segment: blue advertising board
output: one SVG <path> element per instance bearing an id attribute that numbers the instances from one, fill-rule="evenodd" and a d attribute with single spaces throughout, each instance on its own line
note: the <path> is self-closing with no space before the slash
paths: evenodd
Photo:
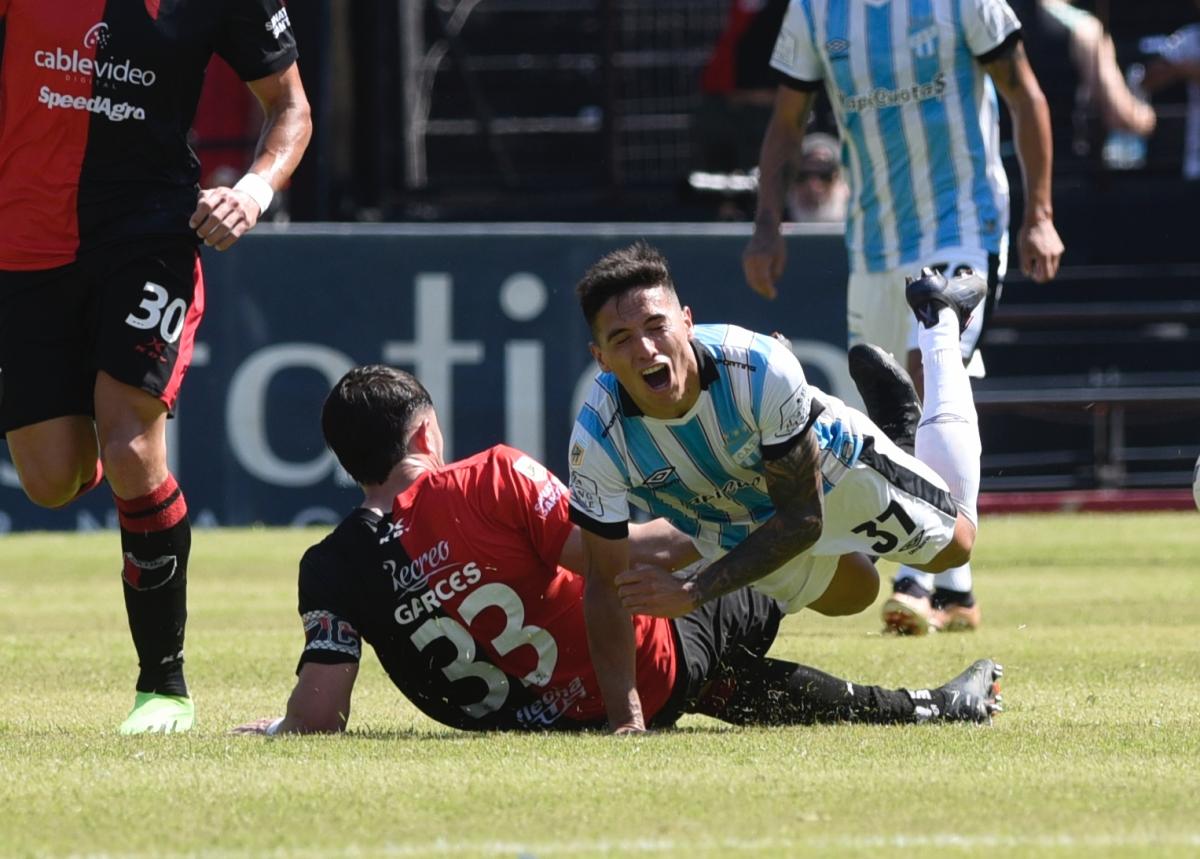
<path id="1" fill-rule="evenodd" d="M 727 322 L 788 335 L 814 384 L 856 403 L 845 365 L 845 256 L 840 231 L 817 227 L 789 234 L 789 266 L 778 300 L 762 301 L 743 284 L 740 259 L 749 225 L 314 225 L 259 228 L 226 254 L 205 253 L 207 309 L 175 419 L 168 423 L 171 466 L 185 492 L 196 526 L 336 522 L 360 496 L 321 442 L 318 415 L 329 386 L 354 364 L 388 363 L 414 371 L 430 391 L 442 420 L 450 457 L 462 457 L 502 440 L 524 450 L 562 474 L 566 471 L 566 446 L 576 409 L 596 369 L 588 352 L 589 337 L 572 290 L 585 269 L 604 253 L 644 237 L 668 257 L 682 302 L 692 307 L 696 322 Z M 63 510 L 42 510 L 24 498 L 6 452 L 0 459 L 0 531 L 113 527 L 112 497 L 101 489 Z"/>

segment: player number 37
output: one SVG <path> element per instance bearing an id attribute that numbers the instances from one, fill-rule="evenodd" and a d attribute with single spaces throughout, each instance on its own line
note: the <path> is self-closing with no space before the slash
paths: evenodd
<path id="1" fill-rule="evenodd" d="M 895 528 L 887 520 L 894 519 L 905 535 L 911 535 L 917 527 L 912 519 L 894 499 L 875 520 L 869 520 L 851 529 L 853 533 L 865 534 L 866 538 L 879 538 L 871 546 L 871 550 L 880 555 L 885 555 L 895 549 L 901 540 L 895 535 Z"/>
<path id="2" fill-rule="evenodd" d="M 125 322 L 132 327 L 143 330 L 157 329 L 166 343 L 174 343 L 180 335 L 184 326 L 188 303 L 181 298 L 170 300 L 167 290 L 159 284 L 147 281 L 143 288 L 143 297 L 138 308 L 142 315 L 135 312 L 127 315 Z"/>

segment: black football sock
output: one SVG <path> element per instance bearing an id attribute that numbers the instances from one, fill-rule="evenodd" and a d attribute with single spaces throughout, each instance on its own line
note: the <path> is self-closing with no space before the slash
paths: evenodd
<path id="1" fill-rule="evenodd" d="M 183 672 L 183 649 L 186 618 L 186 578 L 191 534 L 185 499 L 173 476 L 169 475 L 163 484 L 147 495 L 131 500 L 116 499 L 120 525 L 123 557 L 123 583 L 126 608 L 131 632 L 138 655 L 140 671 L 136 687 L 138 691 L 179 696 L 188 695 Z"/>
<path id="2" fill-rule="evenodd" d="M 957 591 L 945 588 L 936 587 L 930 600 L 934 608 L 943 608 L 950 605 L 956 605 L 969 608 L 975 605 L 975 599 L 972 591 Z"/>
<path id="3" fill-rule="evenodd" d="M 921 585 L 916 579 L 911 576 L 897 577 L 893 580 L 893 592 L 907 594 L 914 597 L 921 598 L 931 598 L 931 592 Z"/>
<path id="4" fill-rule="evenodd" d="M 918 721 L 918 705 L 936 704 L 940 711 L 944 698 L 938 690 L 921 690 L 922 697 L 916 700 L 908 691 L 855 684 L 811 667 L 765 657 L 725 673 L 701 698 L 696 711 L 739 725 L 776 725 L 848 722 L 864 724 L 885 724 Z"/>

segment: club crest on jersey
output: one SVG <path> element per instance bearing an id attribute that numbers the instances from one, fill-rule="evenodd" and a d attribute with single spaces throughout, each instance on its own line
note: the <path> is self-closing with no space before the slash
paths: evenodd
<path id="1" fill-rule="evenodd" d="M 759 451 L 760 439 L 757 434 L 751 434 L 747 440 L 737 449 L 731 455 L 733 460 L 743 467 L 751 467 L 757 464 L 761 458 Z"/>
<path id="2" fill-rule="evenodd" d="M 660 488 L 672 482 L 676 482 L 678 478 L 675 466 L 666 466 L 655 471 L 651 474 L 647 476 L 643 482 L 643 486 L 652 489 Z"/>
<path id="3" fill-rule="evenodd" d="M 910 31 L 907 42 L 910 49 L 916 57 L 926 59 L 937 56 L 938 47 L 938 30 L 936 25 L 927 25 Z"/>

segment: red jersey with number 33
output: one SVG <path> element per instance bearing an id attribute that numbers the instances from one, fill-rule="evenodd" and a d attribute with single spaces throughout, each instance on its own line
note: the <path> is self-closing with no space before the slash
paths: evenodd
<path id="1" fill-rule="evenodd" d="M 427 645 L 441 638 L 452 639 L 454 660 L 441 669 L 454 677 L 472 678 L 473 700 L 458 702 L 468 713 L 510 709 L 508 724 L 551 727 L 554 720 L 604 722 L 605 709 L 589 654 L 582 604 L 583 578 L 557 564 L 570 528 L 566 488 L 545 467 L 520 451 L 501 445 L 423 476 L 395 499 L 390 539 L 399 540 L 409 561 L 405 568 L 391 570 L 398 599 L 393 617 L 402 636 Z M 668 620 L 639 616 L 634 618 L 638 687 L 647 719 L 659 711 L 668 699 L 675 679 L 675 646 Z M 518 679 L 520 694 L 502 692 L 500 675 Z"/>
<path id="2" fill-rule="evenodd" d="M 0 0 L 0 27 L 4 28 L 0 64 L 0 270 L 41 270 L 66 265 L 91 247 L 126 239 L 160 235 L 192 235 L 187 223 L 197 201 L 199 163 L 187 140 L 209 60 L 214 52 L 225 58 L 244 81 L 257 80 L 287 68 L 296 60 L 296 50 L 283 0 Z"/>

